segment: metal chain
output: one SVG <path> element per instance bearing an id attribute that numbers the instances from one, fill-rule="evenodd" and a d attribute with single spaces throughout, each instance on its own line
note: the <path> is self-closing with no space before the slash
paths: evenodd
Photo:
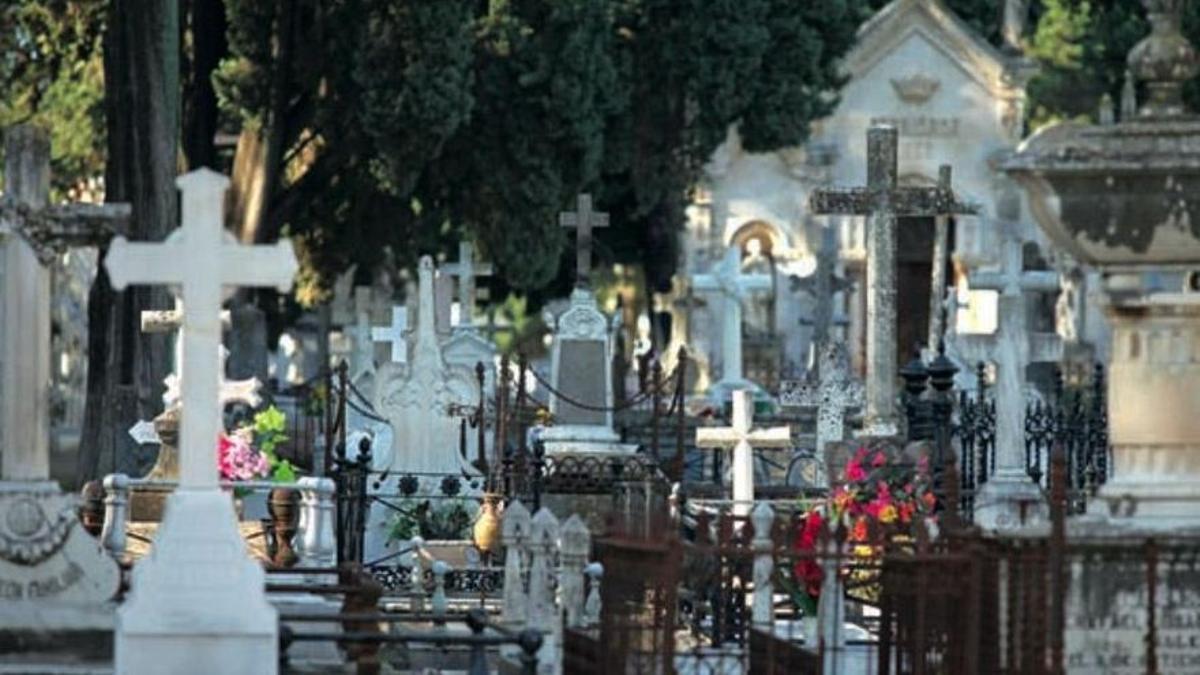
<path id="1" fill-rule="evenodd" d="M 620 412 L 631 408 L 645 401 L 654 393 L 654 387 L 649 387 L 621 405 L 613 406 L 597 406 L 580 402 L 560 392 L 548 382 L 533 368 L 527 368 L 537 382 L 551 394 L 573 406 L 585 410 L 597 412 Z M 671 377 L 663 379 L 663 383 L 673 380 L 674 370 Z M 660 385 L 658 393 L 664 393 L 666 388 Z"/>

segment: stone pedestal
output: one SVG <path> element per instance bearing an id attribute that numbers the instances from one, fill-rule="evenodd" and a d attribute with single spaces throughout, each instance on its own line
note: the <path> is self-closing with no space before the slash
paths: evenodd
<path id="1" fill-rule="evenodd" d="M 1108 397 L 1114 473 L 1091 503 L 1090 514 L 1109 519 L 1113 524 L 1128 523 L 1142 528 L 1167 529 L 1200 524 L 1200 294 L 1155 294 L 1134 302 L 1115 303 L 1108 308 L 1113 338 Z"/>
<path id="2" fill-rule="evenodd" d="M 116 674 L 167 673 L 236 673 L 250 675 L 278 672 L 277 611 L 265 600 L 263 568 L 247 555 L 228 494 L 215 490 L 180 489 L 169 496 L 164 520 L 151 554 L 134 567 L 130 593 L 117 614 L 115 667 Z"/>

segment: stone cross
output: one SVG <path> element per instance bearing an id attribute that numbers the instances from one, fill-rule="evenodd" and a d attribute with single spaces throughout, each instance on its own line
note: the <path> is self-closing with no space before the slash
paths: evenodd
<path id="1" fill-rule="evenodd" d="M 370 323 L 370 312 L 372 300 L 372 292 L 370 287 L 362 286 L 354 289 L 355 320 L 353 325 L 344 330 L 352 342 L 350 370 L 353 377 L 374 368 L 374 346 L 372 330 Z"/>
<path id="2" fill-rule="evenodd" d="M 178 402 L 180 379 L 180 371 L 183 361 L 182 349 L 183 345 L 182 327 L 184 314 L 181 300 L 176 297 L 174 310 L 145 310 L 140 313 L 141 332 L 151 334 L 175 332 L 173 372 L 164 380 L 167 390 L 163 396 L 164 406 L 168 408 Z M 231 313 L 227 310 L 222 310 L 220 318 L 223 330 L 231 327 Z M 221 373 L 224 377 L 224 362 L 226 354 L 223 350 Z"/>
<path id="3" fill-rule="evenodd" d="M 742 302 L 750 293 L 768 291 L 772 286 L 771 276 L 764 274 L 741 274 L 740 247 L 734 246 L 728 249 L 724 258 L 712 274 L 697 274 L 692 276 L 692 287 L 698 291 L 715 292 L 721 294 L 725 300 L 722 316 L 722 335 L 723 371 L 719 386 L 733 388 L 747 385 L 742 373 Z"/>
<path id="4" fill-rule="evenodd" d="M 47 266 L 66 246 L 95 244 L 126 228 L 132 214 L 129 204 L 49 204 L 50 145 L 47 133 L 29 124 L 9 128 L 5 134 L 4 196 L 0 201 L 0 271 L 5 279 L 0 294 L 0 479 L 43 480 L 50 477 L 50 425 L 49 400 L 52 373 L 51 356 L 51 273 Z"/>
<path id="5" fill-rule="evenodd" d="M 407 326 L 407 307 L 398 305 L 392 308 L 392 321 L 389 326 L 372 328 L 371 334 L 373 342 L 390 343 L 391 347 L 391 363 L 407 363 L 407 346 L 406 335 L 408 331 Z"/>
<path id="6" fill-rule="evenodd" d="M 826 449 L 829 443 L 845 441 L 845 418 L 848 410 L 861 408 L 864 404 L 865 392 L 862 384 L 854 379 L 849 371 L 848 356 L 842 343 L 828 342 L 821 349 L 819 374 L 817 378 L 804 381 L 781 381 L 779 398 L 780 406 L 813 409 L 817 409 L 817 429 L 816 456 L 820 458 L 818 482 L 825 482 L 820 478 L 824 474 Z"/>
<path id="7" fill-rule="evenodd" d="M 945 214 L 935 214 L 933 248 L 931 262 L 930 311 L 927 346 L 930 353 L 936 353 L 938 341 L 945 329 L 944 316 L 941 310 L 947 287 L 947 264 L 949 256 L 949 216 Z M 939 169 L 938 188 L 950 193 L 952 182 L 952 168 L 943 164 Z"/>
<path id="8" fill-rule="evenodd" d="M 298 267 L 291 243 L 285 240 L 271 246 L 246 246 L 238 244 L 222 226 L 224 197 L 230 180 L 208 169 L 199 169 L 176 179 L 182 194 L 182 226 L 161 243 L 129 242 L 119 236 L 112 241 L 105 263 L 114 288 L 121 289 L 131 284 L 163 284 L 175 286 L 184 304 L 181 378 L 185 384 L 181 402 L 185 410 L 181 426 L 181 487 L 185 489 L 217 489 L 217 475 L 214 465 L 215 440 L 220 432 L 220 315 L 224 289 L 239 286 L 274 286 L 283 291 L 289 290 Z"/>
<path id="9" fill-rule="evenodd" d="M 821 229 L 821 244 L 817 254 L 817 265 L 815 271 L 808 277 L 791 277 L 792 291 L 801 290 L 806 292 L 814 298 L 815 304 L 811 319 L 801 320 L 802 324 L 812 325 L 812 332 L 810 342 L 810 369 L 819 372 L 821 362 L 820 357 L 822 346 L 831 338 L 830 331 L 834 323 L 845 323 L 846 316 L 835 316 L 835 295 L 849 289 L 852 285 L 849 281 L 840 275 L 837 269 L 839 254 L 836 228 L 826 226 Z"/>
<path id="10" fill-rule="evenodd" d="M 458 327 L 469 328 L 474 327 L 473 312 L 475 300 L 475 279 L 493 275 L 493 268 L 491 264 L 474 262 L 474 247 L 470 242 L 464 241 L 459 243 L 459 260 L 455 263 L 446 264 L 441 267 L 442 273 L 454 277 L 458 277 L 459 314 Z"/>
<path id="11" fill-rule="evenodd" d="M 597 228 L 604 228 L 609 226 L 609 217 L 607 213 L 592 211 L 592 200 L 590 194 L 579 194 L 577 201 L 577 211 L 560 213 L 559 222 L 561 227 L 575 228 L 577 232 L 576 251 L 576 285 L 582 286 L 587 285 L 589 279 L 591 264 L 592 242 L 592 229 Z"/>
<path id="12" fill-rule="evenodd" d="M 722 428 L 704 427 L 697 429 L 696 443 L 698 447 L 732 449 L 733 497 L 735 514 L 745 515 L 750 512 L 754 499 L 754 472 L 753 447 L 766 447 L 787 448 L 792 447 L 790 427 L 785 426 L 762 429 L 753 429 L 752 391 L 740 389 L 733 391 L 731 426 Z"/>
<path id="13" fill-rule="evenodd" d="M 867 216 L 869 235 L 867 249 L 867 315 L 869 326 L 867 338 L 867 367 L 868 377 L 864 432 L 868 436 L 895 436 L 899 429 L 896 377 L 898 372 L 896 342 L 896 226 L 898 217 L 951 215 L 975 213 L 974 208 L 958 202 L 947 186 L 900 188 L 898 184 L 898 135 L 894 126 L 874 125 L 867 131 L 867 186 L 857 188 L 814 191 L 810 198 L 810 210 L 815 214 Z"/>
<path id="14" fill-rule="evenodd" d="M 1029 482 L 1026 471 L 1024 414 L 1025 410 L 1026 368 L 1031 363 L 1057 362 L 1062 358 L 1063 344 L 1057 333 L 1031 333 L 1027 328 L 1028 305 L 1025 294 L 1029 292 L 1054 293 L 1059 290 L 1059 274 L 1051 271 L 1025 271 L 1023 263 L 1023 245 L 1018 235 L 1010 230 L 1006 236 L 1001 269 L 997 272 L 981 272 L 968 276 L 968 284 L 973 289 L 999 291 L 997 330 L 991 335 L 959 335 L 957 339 L 965 359 L 992 361 L 996 366 L 996 429 L 995 460 L 996 472 L 988 484 L 1009 481 Z"/>

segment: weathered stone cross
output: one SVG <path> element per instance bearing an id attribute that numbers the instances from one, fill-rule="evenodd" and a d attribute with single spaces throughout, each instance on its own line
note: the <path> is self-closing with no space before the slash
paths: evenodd
<path id="1" fill-rule="evenodd" d="M 827 225 L 821 229 L 821 245 L 817 254 L 817 267 L 811 276 L 801 278 L 793 276 L 791 280 L 792 291 L 801 290 L 806 292 L 814 298 L 815 304 L 811 319 L 801 319 L 802 325 L 811 325 L 812 331 L 810 342 L 810 370 L 820 373 L 822 347 L 830 338 L 830 330 L 835 323 L 845 323 L 846 316 L 835 316 L 835 295 L 852 287 L 852 283 L 838 274 L 837 266 L 839 253 L 836 229 Z"/>
<path id="2" fill-rule="evenodd" d="M 894 126 L 874 125 L 867 131 L 867 186 L 859 188 L 815 191 L 810 198 L 810 210 L 816 214 L 865 216 L 869 218 L 867 256 L 867 317 L 869 325 L 867 340 L 867 367 L 868 377 L 864 432 L 868 436 L 893 436 L 898 433 L 896 325 L 896 225 L 898 217 L 931 216 L 974 213 L 974 208 L 957 202 L 949 186 L 898 187 L 898 135 Z"/>
<path id="3" fill-rule="evenodd" d="M 995 395 L 996 399 L 996 473 L 987 483 L 1029 482 L 1025 457 L 1025 428 L 1024 424 L 1026 368 L 1030 363 L 1058 362 L 1062 357 L 1063 343 L 1056 333 L 1030 332 L 1027 328 L 1026 292 L 1057 293 L 1060 287 L 1059 274 L 1051 271 L 1025 271 L 1023 263 L 1023 245 L 1016 232 L 1008 231 L 1005 238 L 1002 266 L 999 272 L 981 272 L 969 276 L 968 283 L 971 289 L 1000 291 L 997 328 L 992 335 L 958 335 L 957 340 L 964 357 L 972 361 L 983 360 L 994 362 L 996 369 Z"/>
<path id="4" fill-rule="evenodd" d="M 408 331 L 407 324 L 407 307 L 398 304 L 392 308 L 392 321 L 390 325 L 382 327 L 374 327 L 371 332 L 373 342 L 390 343 L 391 347 L 391 363 L 407 363 L 407 344 L 406 335 Z"/>
<path id="5" fill-rule="evenodd" d="M 183 225 L 162 243 L 130 242 L 119 236 L 112 241 L 105 263 L 114 288 L 121 289 L 130 284 L 163 284 L 175 286 L 184 306 L 181 326 L 183 363 L 179 373 L 185 385 L 180 399 L 184 409 L 181 425 L 181 487 L 188 489 L 215 489 L 218 483 L 213 454 L 221 423 L 220 396 L 221 371 L 220 367 L 221 307 L 224 288 L 238 286 L 274 286 L 284 291 L 290 288 L 298 266 L 291 244 L 286 240 L 271 246 L 242 246 L 222 226 L 224 197 L 229 181 L 226 177 L 203 168 L 176 179 L 182 194 Z"/>
<path id="6" fill-rule="evenodd" d="M 441 272 L 452 277 L 458 277 L 459 317 L 456 327 L 470 328 L 474 326 L 475 278 L 491 276 L 494 272 L 491 264 L 474 262 L 474 247 L 470 242 L 464 241 L 459 243 L 459 262 L 442 265 Z"/>
<path id="7" fill-rule="evenodd" d="M 370 324 L 370 312 L 372 301 L 372 292 L 370 287 L 362 286 L 354 288 L 355 323 L 344 330 L 352 342 L 351 359 L 350 368 L 352 377 L 371 370 L 374 366 L 374 343 L 372 339 L 372 328 Z"/>
<path id="8" fill-rule="evenodd" d="M 762 429 L 753 429 L 752 391 L 740 389 L 732 392 L 732 413 L 731 426 L 722 428 L 704 427 L 697 429 L 696 443 L 698 447 L 732 449 L 733 500 L 735 514 L 746 515 L 751 511 L 754 500 L 754 470 L 753 447 L 766 447 L 787 448 L 792 447 L 790 427 L 785 426 Z"/>
<path id="9" fill-rule="evenodd" d="M 604 228 L 609 226 L 609 218 L 607 213 L 592 211 L 592 200 L 590 194 L 584 194 L 577 196 L 577 211 L 560 213 L 559 222 L 561 227 L 575 228 L 577 232 L 576 249 L 576 285 L 585 287 L 588 283 L 591 267 L 592 239 L 592 229 L 597 228 Z"/>
<path id="10" fill-rule="evenodd" d="M 816 456 L 821 460 L 818 464 L 818 484 L 825 484 L 825 455 L 828 444 L 845 440 L 845 418 L 848 410 L 862 408 L 865 397 L 863 385 L 854 379 L 849 371 L 848 356 L 842 344 L 830 341 L 822 346 L 819 359 L 820 365 L 817 377 L 804 380 L 790 380 L 781 382 L 779 400 L 781 406 L 817 410 L 817 427 Z"/>
<path id="11" fill-rule="evenodd" d="M 163 398 L 164 407 L 169 408 L 178 402 L 180 379 L 180 371 L 183 361 L 183 314 L 182 302 L 176 297 L 174 310 L 144 310 L 140 316 L 142 333 L 154 334 L 176 332 L 174 347 L 174 357 L 173 370 L 164 381 L 166 388 Z M 223 330 L 231 326 L 231 313 L 227 310 L 222 310 L 220 318 Z"/>
<path id="12" fill-rule="evenodd" d="M 4 279 L 0 297 L 0 479 L 43 480 L 50 477 L 50 419 L 48 398 L 51 382 L 51 273 L 47 266 L 66 246 L 95 245 L 126 229 L 132 213 L 129 204 L 49 204 L 50 144 L 46 132 L 31 125 L 19 125 L 5 131 L 4 195 L 0 202 L 0 266 Z"/>
<path id="13" fill-rule="evenodd" d="M 772 283 L 771 276 L 764 274 L 741 274 L 741 264 L 740 247 L 734 246 L 728 249 L 722 261 L 711 274 L 697 274 L 692 276 L 692 285 L 695 290 L 720 293 L 724 299 L 722 317 L 722 375 L 716 387 L 730 390 L 751 386 L 743 377 L 742 366 L 742 301 L 753 292 L 762 292 L 770 290 Z"/>

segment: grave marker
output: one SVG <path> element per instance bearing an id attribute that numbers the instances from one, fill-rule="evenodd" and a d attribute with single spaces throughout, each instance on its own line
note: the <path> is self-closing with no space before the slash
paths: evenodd
<path id="1" fill-rule="evenodd" d="M 817 410 L 817 432 L 816 455 L 819 459 L 818 465 L 818 484 L 825 484 L 824 472 L 827 444 L 845 440 L 845 418 L 848 410 L 861 408 L 866 400 L 864 386 L 853 378 L 849 370 L 848 356 L 842 343 L 826 342 L 821 352 L 820 365 L 817 377 L 802 381 L 781 381 L 779 400 L 782 407 L 808 408 Z"/>
<path id="2" fill-rule="evenodd" d="M 560 227 L 573 228 L 577 231 L 576 250 L 576 286 L 585 286 L 589 284 L 592 250 L 592 232 L 594 228 L 604 228 L 609 226 L 609 217 L 607 213 L 592 211 L 592 200 L 590 194 L 583 193 L 577 197 L 577 210 L 573 212 L 564 212 L 559 215 Z"/>
<path id="3" fill-rule="evenodd" d="M 758 388 L 743 377 L 742 360 L 742 301 L 752 293 L 769 291 L 772 286 L 771 276 L 763 274 L 742 274 L 741 269 L 740 247 L 729 247 L 721 262 L 711 274 L 696 274 L 691 278 L 694 290 L 718 293 L 724 298 L 722 317 L 722 377 L 713 387 L 719 398 L 724 398 L 724 392 L 740 388 L 753 389 Z"/>
<path id="4" fill-rule="evenodd" d="M 753 411 L 750 390 L 735 390 L 732 394 L 732 417 L 730 426 L 721 428 L 705 427 L 697 429 L 696 442 L 698 447 L 732 449 L 733 497 L 735 515 L 745 515 L 750 513 L 754 500 L 754 470 L 753 453 L 754 447 L 791 448 L 792 444 L 790 428 L 786 426 L 763 429 L 753 429 Z"/>

